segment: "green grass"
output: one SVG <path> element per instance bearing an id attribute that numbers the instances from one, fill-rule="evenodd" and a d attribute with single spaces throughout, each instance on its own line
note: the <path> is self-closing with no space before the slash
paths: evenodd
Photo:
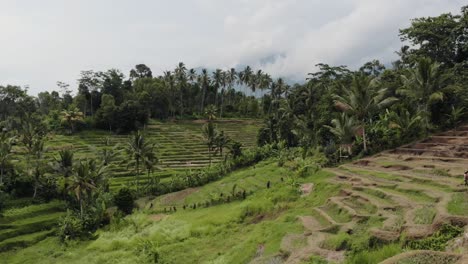
<path id="1" fill-rule="evenodd" d="M 304 232 L 302 224 L 297 219 L 297 215 L 311 215 L 315 206 L 322 206 L 331 195 L 336 195 L 340 187 L 326 182 L 331 175 L 322 171 L 299 180 L 303 182 L 313 182 L 316 186 L 310 196 L 302 197 L 295 189 L 279 179 L 290 173 L 287 169 L 278 167 L 274 161 L 267 161 L 259 164 L 255 168 L 239 170 L 220 180 L 202 187 L 199 191 L 186 197 L 190 201 L 202 201 L 209 198 L 213 192 L 226 192 L 232 189 L 231 183 L 238 182 L 239 186 L 256 186 L 246 200 L 236 201 L 206 208 L 180 210 L 157 222 L 151 219 L 152 211 L 146 210 L 130 215 L 119 223 L 115 222 L 105 229 L 98 231 L 98 237 L 95 241 L 73 242 L 68 247 L 61 245 L 57 238 L 51 237 L 24 249 L 2 253 L 0 257 L 8 263 L 153 263 L 155 257 L 159 256 L 160 261 L 165 263 L 247 263 L 253 258 L 259 246 L 264 245 L 264 256 L 271 257 L 278 255 L 283 237 L 288 234 L 300 234 Z M 272 180 L 271 189 L 266 189 L 266 180 Z M 299 247 L 304 244 L 299 243 L 294 245 Z"/>
<path id="2" fill-rule="evenodd" d="M 335 204 L 330 202 L 331 203 L 328 203 L 322 207 L 323 210 L 338 223 L 345 223 L 351 221 L 351 217 L 348 212 L 344 209 Z"/>
<path id="3" fill-rule="evenodd" d="M 434 218 L 436 214 L 436 210 L 432 207 L 428 206 L 423 206 L 423 207 L 418 209 L 415 211 L 414 222 L 416 224 L 432 224 Z"/>
<path id="4" fill-rule="evenodd" d="M 389 244 L 376 249 L 370 249 L 357 252 L 348 258 L 346 262 L 348 264 L 376 264 L 381 262 L 386 259 L 398 254 L 402 252 L 402 247 L 398 244 Z"/>
<path id="5" fill-rule="evenodd" d="M 348 248 L 351 237 L 349 234 L 345 233 L 338 233 L 340 234 L 332 235 L 322 242 L 321 247 L 331 250 L 344 250 Z"/>
<path id="6" fill-rule="evenodd" d="M 454 193 L 451 200 L 448 204 L 448 211 L 450 214 L 459 215 L 468 215 L 468 192 L 461 192 L 459 193 Z"/>

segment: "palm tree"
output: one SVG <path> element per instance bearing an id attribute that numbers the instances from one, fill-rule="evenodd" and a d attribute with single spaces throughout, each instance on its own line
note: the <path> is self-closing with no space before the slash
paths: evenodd
<path id="1" fill-rule="evenodd" d="M 63 149 L 59 151 L 59 157 L 54 157 L 55 161 L 52 166 L 55 170 L 56 171 L 60 173 L 64 176 L 64 193 L 63 193 L 65 196 L 65 192 L 68 188 L 68 177 L 71 175 L 73 167 L 73 157 L 74 155 L 71 149 Z"/>
<path id="2" fill-rule="evenodd" d="M 143 163 L 147 172 L 147 176 L 149 182 L 150 180 L 150 175 L 153 170 L 155 165 L 159 163 L 159 161 L 154 151 L 152 150 L 148 152 L 147 152 L 145 156 L 143 158 Z M 154 148 L 154 144 L 152 147 Z"/>
<path id="3" fill-rule="evenodd" d="M 105 137 L 103 141 L 103 145 L 104 147 L 100 149 L 100 153 L 102 164 L 103 166 L 107 166 L 113 161 L 114 161 L 118 153 L 119 144 L 117 144 L 113 146 L 109 137 Z"/>
<path id="4" fill-rule="evenodd" d="M 97 187 L 97 182 L 102 176 L 103 178 L 104 171 L 103 167 L 98 168 L 93 160 L 89 160 L 87 161 L 80 161 L 76 167 L 74 168 L 73 173 L 71 180 L 71 184 L 69 188 L 75 195 L 80 205 L 80 215 L 83 219 L 84 213 L 84 207 L 85 199 L 91 197 L 92 193 Z"/>
<path id="5" fill-rule="evenodd" d="M 195 69 L 192 68 L 188 71 L 187 78 L 190 82 L 194 82 L 196 79 L 197 75 Z"/>
<path id="6" fill-rule="evenodd" d="M 231 68 L 227 73 L 227 82 L 229 86 L 229 92 L 233 89 L 233 85 L 235 84 L 238 79 L 238 76 L 236 70 L 233 68 Z M 232 103 L 232 98 L 229 98 L 229 103 Z M 231 93 L 229 93 L 229 94 L 233 94 Z"/>
<path id="7" fill-rule="evenodd" d="M 183 95 L 187 81 L 187 70 L 184 63 L 180 61 L 175 71 L 176 78 L 178 82 L 178 86 L 179 88 L 178 90 L 179 94 L 179 98 L 180 114 L 182 117 L 184 110 L 183 105 L 184 107 L 183 100 Z"/>
<path id="8" fill-rule="evenodd" d="M 393 97 L 387 97 L 387 89 L 378 87 L 378 80 L 374 78 L 361 73 L 353 76 L 352 82 L 349 88 L 344 90 L 342 95 L 334 94 L 335 101 L 335 105 L 341 110 L 356 118 L 362 132 L 364 152 L 367 152 L 367 143 L 365 126 L 368 120 L 379 110 L 387 107 L 396 101 L 397 99 Z"/>
<path id="9" fill-rule="evenodd" d="M 173 118 L 175 117 L 176 108 L 175 103 L 175 96 L 176 98 L 175 91 L 175 78 L 171 71 L 165 71 L 164 74 L 163 79 L 166 86 L 169 92 L 169 109 Z"/>
<path id="10" fill-rule="evenodd" d="M 204 107 L 206 92 L 209 86 L 210 80 L 208 73 L 206 69 L 202 69 L 202 73 L 199 77 L 198 80 L 199 84 L 201 87 L 202 88 L 201 103 L 200 113 L 203 113 L 204 111 Z"/>
<path id="11" fill-rule="evenodd" d="M 215 106 L 218 106 L 218 90 L 221 86 L 223 77 L 222 74 L 223 73 L 221 69 L 216 69 L 216 71 L 212 73 L 212 77 L 213 83 L 215 90 Z"/>
<path id="12" fill-rule="evenodd" d="M 208 147 L 209 161 L 210 167 L 211 165 L 211 152 L 213 148 L 215 145 L 215 140 L 217 136 L 217 130 L 213 122 L 207 122 L 202 128 L 203 136 Z"/>
<path id="13" fill-rule="evenodd" d="M 239 73 L 239 79 L 240 83 L 246 86 L 248 86 L 251 84 L 252 80 L 253 72 L 250 66 L 246 66 L 246 67 L 243 71 Z"/>
<path id="14" fill-rule="evenodd" d="M 210 122 L 216 119 L 217 109 L 214 105 L 211 105 L 207 106 L 205 110 L 205 114 L 208 119 L 209 123 Z"/>
<path id="15" fill-rule="evenodd" d="M 229 142 L 230 144 L 230 139 L 226 134 L 225 136 L 224 131 L 219 131 L 221 132 L 217 134 L 215 141 L 216 146 L 222 158 L 223 154 L 223 149 L 228 146 Z"/>
<path id="16" fill-rule="evenodd" d="M 73 134 L 75 130 L 75 124 L 78 122 L 82 122 L 84 117 L 83 113 L 81 112 L 76 108 L 68 110 L 63 110 L 62 113 L 62 122 L 67 124 L 70 129 L 70 134 Z"/>
<path id="17" fill-rule="evenodd" d="M 69 177 L 72 171 L 73 165 L 73 158 L 74 154 L 72 150 L 70 149 L 63 149 L 58 152 L 59 156 L 58 158 L 55 158 L 55 166 L 54 166 L 58 172 L 62 173 L 65 178 Z"/>
<path id="18" fill-rule="evenodd" d="M 223 71 L 221 74 L 221 84 L 223 88 L 221 90 L 221 97 L 220 114 L 220 118 L 222 118 L 224 105 L 224 99 L 226 91 L 226 87 L 228 84 L 228 72 Z"/>
<path id="19" fill-rule="evenodd" d="M 340 159 L 342 156 L 342 149 L 345 149 L 351 155 L 351 147 L 354 141 L 354 138 L 356 134 L 358 125 L 353 116 L 349 116 L 345 113 L 341 113 L 339 117 L 332 120 L 331 122 L 332 126 L 324 126 L 329 129 L 331 133 L 335 135 L 338 139 L 340 143 L 339 147 L 339 151 Z"/>
<path id="20" fill-rule="evenodd" d="M 46 150 L 44 146 L 44 141 L 40 138 L 36 138 L 33 143 L 31 148 L 31 152 L 29 152 L 33 155 L 34 159 L 33 165 L 34 167 L 33 169 L 28 171 L 30 175 L 33 179 L 33 199 L 36 197 L 38 188 L 39 188 L 40 182 L 46 172 L 46 166 L 43 159 L 43 155 Z"/>
<path id="21" fill-rule="evenodd" d="M 401 76 L 404 86 L 400 88 L 397 92 L 408 97 L 414 101 L 418 107 L 418 110 L 424 113 L 426 129 L 430 126 L 429 124 L 431 115 L 429 109 L 431 104 L 438 101 L 442 101 L 444 98 L 444 93 L 441 91 L 446 85 L 447 80 L 443 74 L 442 70 L 439 63 L 432 63 L 431 59 L 427 58 L 421 58 L 418 62 L 416 67 L 408 71 L 408 75 L 403 75 Z"/>
<path id="22" fill-rule="evenodd" d="M 126 150 L 127 154 L 130 156 L 133 161 L 132 163 L 135 165 L 137 180 L 137 192 L 139 187 L 140 166 L 142 162 L 145 162 L 145 160 L 148 156 L 153 155 L 154 148 L 154 144 L 146 141 L 144 136 L 139 130 L 133 134 L 127 143 Z"/>

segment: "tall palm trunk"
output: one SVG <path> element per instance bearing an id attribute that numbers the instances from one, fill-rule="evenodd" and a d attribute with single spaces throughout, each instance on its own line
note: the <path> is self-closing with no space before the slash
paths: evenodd
<path id="1" fill-rule="evenodd" d="M 223 114 L 224 98 L 224 94 L 223 96 L 224 87 L 221 91 L 221 102 L 220 113 L 220 117 L 221 119 Z"/>
<path id="2" fill-rule="evenodd" d="M 363 126 L 363 144 L 364 152 L 367 153 L 367 139 L 366 134 L 365 123 Z"/>
<path id="3" fill-rule="evenodd" d="M 200 113 L 202 114 L 204 110 L 204 103 L 205 99 L 206 87 L 203 87 L 202 90 L 201 106 Z"/>

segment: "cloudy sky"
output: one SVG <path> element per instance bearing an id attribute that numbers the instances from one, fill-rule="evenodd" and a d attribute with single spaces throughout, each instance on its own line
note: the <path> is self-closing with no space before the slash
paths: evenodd
<path id="1" fill-rule="evenodd" d="M 66 81 L 75 89 L 80 70 L 104 70 L 115 67 L 126 73 L 136 64 L 145 63 L 157 74 L 172 68 L 181 60 L 189 67 L 227 68 L 247 64 L 264 70 L 276 77 L 282 76 L 297 79 L 304 79 L 307 72 L 314 71 L 314 65 L 320 62 L 349 65 L 352 69 L 374 58 L 388 63 L 396 58 L 394 53 L 401 45 L 398 35 L 398 29 L 408 26 L 411 18 L 437 15 L 444 12 L 457 13 L 467 0 L 211 0 L 39 0 L 0 0 L 0 85 L 10 84 L 29 85 L 32 95 L 41 91 L 56 89 L 56 81 Z"/>

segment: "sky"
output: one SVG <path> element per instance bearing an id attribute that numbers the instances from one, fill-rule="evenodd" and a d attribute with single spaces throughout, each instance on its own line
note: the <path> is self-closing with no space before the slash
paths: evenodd
<path id="1" fill-rule="evenodd" d="M 190 68 L 206 67 L 210 69 L 237 67 L 250 64 L 254 69 L 261 69 L 276 77 L 303 80 L 308 72 L 314 72 L 316 63 L 327 63 L 333 65 L 347 65 L 352 69 L 376 58 L 387 65 L 397 58 L 395 52 L 402 46 L 397 30 L 409 26 L 411 17 L 434 16 L 447 12 L 459 13 L 460 8 L 468 3 L 464 0 L 183 0 L 0 0 L 0 85 L 10 84 L 28 86 L 31 94 L 57 89 L 56 81 L 68 82 L 74 90 L 80 73 L 84 70 L 104 71 L 113 68 L 119 69 L 126 75 L 134 65 L 143 63 L 149 66 L 156 75 L 174 68 L 181 60 Z"/>

